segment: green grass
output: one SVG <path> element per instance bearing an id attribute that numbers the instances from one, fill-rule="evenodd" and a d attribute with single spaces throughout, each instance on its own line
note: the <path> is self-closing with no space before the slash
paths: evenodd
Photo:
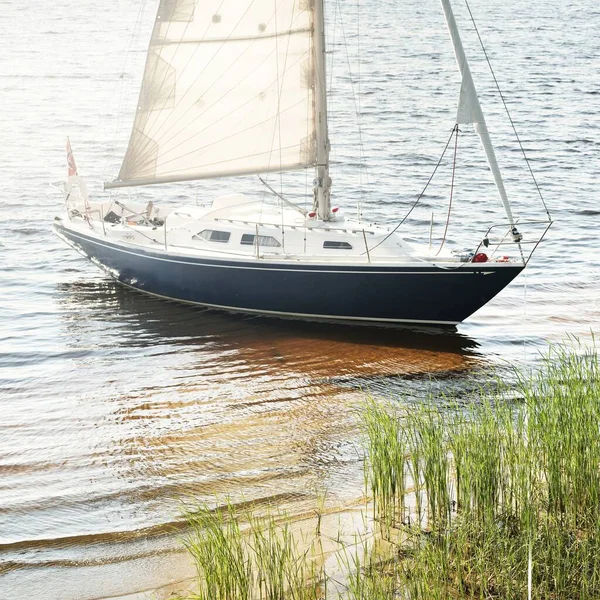
<path id="1" fill-rule="evenodd" d="M 360 412 L 365 444 L 365 474 L 381 535 L 382 543 L 366 542 L 337 548 L 344 577 L 341 585 L 328 585 L 331 576 L 315 558 L 321 547 L 319 525 L 312 541 L 296 539 L 283 515 L 254 516 L 250 510 L 241 515 L 230 505 L 211 511 L 206 506 L 188 515 L 192 531 L 186 542 L 198 569 L 198 600 L 314 600 L 340 597 L 348 600 L 523 599 L 600 599 L 600 370 L 596 351 L 553 347 L 535 374 L 516 373 L 511 385 L 491 381 L 473 402 L 438 402 L 409 408 L 398 403 L 368 401 Z"/>
<path id="2" fill-rule="evenodd" d="M 481 391 L 481 399 L 467 408 L 457 403 L 453 410 L 438 411 L 434 404 L 397 413 L 390 406 L 369 402 L 364 412 L 363 422 L 366 435 L 369 480 L 378 516 L 385 527 L 400 530 L 403 571 L 397 586 L 413 598 L 528 598 L 596 598 L 600 597 L 600 374 L 596 350 L 575 351 L 562 347 L 551 348 L 537 374 L 517 374 L 514 386 L 495 385 Z"/>
<path id="3" fill-rule="evenodd" d="M 299 551 L 300 541 L 293 536 L 289 525 L 281 514 L 259 517 L 247 509 L 240 515 L 233 504 L 228 503 L 215 509 L 203 506 L 186 514 L 191 529 L 184 542 L 196 565 L 198 576 L 198 592 L 185 597 L 189 600 L 250 600 L 256 598 L 268 600 L 316 600 L 320 598 L 319 587 L 321 576 L 314 562 L 307 559 L 308 550 Z"/>

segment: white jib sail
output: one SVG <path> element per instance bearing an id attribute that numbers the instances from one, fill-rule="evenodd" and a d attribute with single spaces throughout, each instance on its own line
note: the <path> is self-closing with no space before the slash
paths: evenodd
<path id="1" fill-rule="evenodd" d="M 315 164 L 313 15 L 312 0 L 161 0 L 149 48 L 137 110 L 128 147 L 117 181 L 108 183 L 105 187 L 118 187 L 301 168 Z"/>
<path id="2" fill-rule="evenodd" d="M 449 0 L 441 0 L 446 21 L 453 45 L 456 60 L 462 79 L 457 115 L 457 124 L 464 124 L 471 123 L 479 136 L 491 171 L 508 219 L 511 226 L 514 227 L 514 219 L 489 133 L 473 80 L 468 62 L 462 44 L 452 9 Z"/>

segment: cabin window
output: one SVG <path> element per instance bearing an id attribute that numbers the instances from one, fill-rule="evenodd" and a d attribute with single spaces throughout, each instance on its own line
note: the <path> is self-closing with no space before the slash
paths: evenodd
<path id="1" fill-rule="evenodd" d="M 279 241 L 275 237 L 270 236 L 258 235 L 258 242 L 259 246 L 280 247 L 281 245 Z M 256 245 L 256 235 L 252 234 L 243 234 L 240 241 L 241 245 Z"/>
<path id="2" fill-rule="evenodd" d="M 226 231 L 210 230 L 206 229 L 193 236 L 193 239 L 202 239 L 213 242 L 226 243 L 229 241 L 231 233 Z"/>
<path id="3" fill-rule="evenodd" d="M 353 248 L 351 244 L 347 242 L 343 241 L 324 241 L 323 246 L 324 249 L 335 249 L 352 250 Z"/>

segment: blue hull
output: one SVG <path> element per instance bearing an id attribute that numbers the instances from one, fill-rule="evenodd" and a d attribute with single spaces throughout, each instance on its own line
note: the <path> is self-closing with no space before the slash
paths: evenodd
<path id="1" fill-rule="evenodd" d="M 118 244 L 70 230 L 57 220 L 54 225 L 57 233 L 84 255 L 96 262 L 118 281 L 135 289 L 169 299 L 221 309 L 286 317 L 376 323 L 419 323 L 453 325 L 462 321 L 484 305 L 512 281 L 523 269 L 523 265 L 484 263 L 459 263 L 458 268 L 446 269 L 434 266 L 321 265 L 243 260 L 238 261 L 177 256 L 156 250 L 151 251 Z"/>

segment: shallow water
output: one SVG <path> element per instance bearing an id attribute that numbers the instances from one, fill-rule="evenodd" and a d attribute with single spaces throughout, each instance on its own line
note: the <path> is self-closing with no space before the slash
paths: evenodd
<path id="1" fill-rule="evenodd" d="M 472 0 L 472 9 L 556 224 L 522 276 L 457 330 L 382 330 L 262 319 L 223 314 L 163 302 L 119 287 L 52 236 L 50 224 L 62 201 L 47 183 L 65 177 L 64 138 L 69 134 L 81 174 L 89 176 L 91 193 L 100 193 L 100 181 L 119 167 L 111 157 L 122 152 L 131 120 L 117 118 L 119 103 L 131 111 L 144 51 L 125 57 L 128 46 L 144 48 L 156 4 L 134 1 L 113 3 L 110 10 L 96 0 L 64 0 L 54 4 L 33 0 L 27 4 L 5 3 L 0 28 L 1 173 L 5 186 L 0 247 L 0 425 L 0 597 L 85 599 L 127 595 L 185 579 L 191 572 L 179 542 L 181 504 L 230 495 L 234 501 L 273 501 L 298 515 L 313 505 L 315 494 L 327 490 L 331 502 L 351 502 L 363 492 L 354 408 L 367 393 L 418 400 L 431 391 L 468 388 L 492 367 L 533 362 L 547 341 L 560 341 L 566 334 L 587 337 L 600 320 L 600 263 L 598 259 L 600 140 L 598 76 L 600 71 L 600 7 L 595 0 L 528 2 L 521 0 Z M 425 184 L 452 127 L 459 84 L 437 1 L 364 0 L 357 15 L 357 4 L 328 5 L 332 96 L 330 100 L 335 201 L 352 214 L 360 200 L 364 219 L 392 223 L 403 216 Z M 456 0 L 456 12 L 515 210 L 525 220 L 545 215 L 493 90 L 463 4 Z M 460 139 L 457 194 L 449 234 L 471 247 L 502 213 L 473 134 L 465 127 Z M 423 202 L 406 224 L 406 237 L 427 241 L 432 211 L 435 219 L 433 244 L 440 243 L 447 207 L 450 166 L 445 163 Z M 173 203 L 192 202 L 234 189 L 257 190 L 255 179 L 244 178 L 143 190 L 142 196 Z M 361 132 L 356 125 L 354 93 L 360 90 Z M 305 175 L 282 182 L 302 193 Z"/>

